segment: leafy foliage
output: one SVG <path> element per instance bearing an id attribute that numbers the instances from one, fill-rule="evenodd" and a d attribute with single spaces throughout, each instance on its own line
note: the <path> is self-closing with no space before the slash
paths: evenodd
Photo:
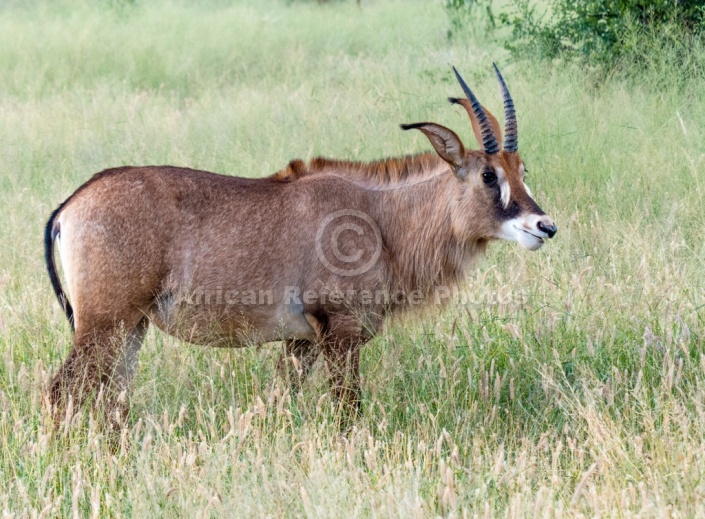
<path id="1" fill-rule="evenodd" d="M 515 54 L 536 54 L 548 58 L 564 57 L 582 59 L 595 64 L 614 65 L 618 60 L 638 58 L 649 54 L 655 44 L 659 46 L 665 42 L 678 48 L 680 54 L 688 53 L 689 41 L 700 34 L 705 16 L 705 0 L 551 0 L 549 9 L 543 12 L 529 0 L 514 0 L 511 11 L 500 13 L 499 18 L 502 24 L 512 28 L 512 37 L 506 46 Z"/>

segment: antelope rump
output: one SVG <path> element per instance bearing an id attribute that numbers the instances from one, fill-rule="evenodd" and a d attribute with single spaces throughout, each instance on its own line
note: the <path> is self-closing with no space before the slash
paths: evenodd
<path id="1" fill-rule="evenodd" d="M 348 419 L 360 412 L 359 347 L 380 331 L 385 318 L 420 302 L 437 301 L 439 291 L 463 282 L 468 267 L 492 240 L 505 239 L 535 251 L 556 234 L 556 224 L 537 206 L 523 180 L 526 169 L 518 153 L 517 123 L 513 102 L 499 69 L 495 68 L 503 96 L 505 112 L 504 143 L 497 119 L 482 106 L 454 68 L 466 99 L 449 98 L 466 109 L 481 150 L 467 150 L 453 130 L 434 123 L 403 124 L 402 129 L 420 129 L 437 151 L 367 163 L 318 159 L 292 162 L 283 170 L 267 178 L 249 179 L 169 166 L 123 167 L 100 172 L 80 187 L 50 215 L 45 234 L 46 263 L 53 288 L 74 330 L 73 348 L 51 382 L 47 395 L 57 418 L 70 402 L 75 406 L 99 394 L 111 427 L 123 425 L 129 409 L 127 396 L 144 336 L 150 322 L 165 332 L 190 343 L 229 347 L 274 341 L 285 341 L 278 368 L 296 391 L 321 352 L 327 362 L 333 391 Z M 67 291 L 63 290 L 55 265 L 54 244 L 58 247 Z"/>

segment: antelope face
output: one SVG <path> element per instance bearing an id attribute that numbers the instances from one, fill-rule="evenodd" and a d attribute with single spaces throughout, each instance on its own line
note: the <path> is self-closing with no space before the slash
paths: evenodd
<path id="1" fill-rule="evenodd" d="M 504 144 L 502 148 L 502 134 L 497 120 L 487 109 L 482 106 L 454 67 L 455 75 L 466 95 L 465 99 L 449 98 L 450 102 L 464 107 L 470 118 L 475 136 L 482 147 L 482 151 L 466 151 L 458 136 L 450 129 L 434 123 L 421 123 L 401 125 L 402 129 L 418 128 L 427 136 L 437 152 L 450 166 L 459 183 L 459 203 L 453 216 L 456 232 L 468 239 L 503 239 L 517 242 L 526 249 L 537 250 L 549 239 L 555 236 L 557 228 L 552 219 L 546 215 L 533 199 L 525 182 L 526 168 L 518 153 L 518 136 L 516 115 L 513 102 L 501 73 L 494 65 L 504 101 L 505 121 Z"/>
<path id="2" fill-rule="evenodd" d="M 517 242 L 524 248 L 532 251 L 540 248 L 546 240 L 554 237 L 557 231 L 555 223 L 538 205 L 533 199 L 526 183 L 526 167 L 517 153 L 501 152 L 493 156 L 487 156 L 475 182 L 474 194 L 479 199 L 483 200 L 486 206 L 483 212 L 493 224 L 488 238 L 501 239 Z M 478 191 L 485 191 L 481 195 Z"/>

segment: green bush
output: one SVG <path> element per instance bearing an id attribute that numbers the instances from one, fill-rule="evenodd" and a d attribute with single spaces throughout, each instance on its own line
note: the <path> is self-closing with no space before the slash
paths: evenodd
<path id="1" fill-rule="evenodd" d="M 548 58 L 562 57 L 583 59 L 591 63 L 611 66 L 626 58 L 632 60 L 654 49 L 654 43 L 674 45 L 680 53 L 687 53 L 692 38 L 700 36 L 705 18 L 705 0 L 551 0 L 548 8 L 542 11 L 531 0 L 514 0 L 508 11 L 500 13 L 499 18 L 503 25 L 511 27 L 513 33 L 506 46 L 515 54 L 536 54 Z"/>

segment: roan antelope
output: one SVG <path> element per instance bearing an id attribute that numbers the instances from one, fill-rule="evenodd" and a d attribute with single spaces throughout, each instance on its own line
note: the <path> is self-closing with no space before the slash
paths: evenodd
<path id="1" fill-rule="evenodd" d="M 517 124 L 513 102 L 502 76 L 495 66 L 504 100 L 505 120 L 504 147 L 497 119 L 483 108 L 455 69 L 455 73 L 467 99 L 449 98 L 466 109 L 481 150 L 467 150 L 453 130 L 431 122 L 402 125 L 403 129 L 420 129 L 437 151 L 367 163 L 328 160 L 292 161 L 287 168 L 265 179 L 240 178 L 175 167 L 124 167 L 106 170 L 93 176 L 53 212 L 45 228 L 45 253 L 52 286 L 75 332 L 72 351 L 49 385 L 48 398 L 58 416 L 70 397 L 76 406 L 101 390 L 110 425 L 121 426 L 128 413 L 127 394 L 148 323 L 186 342 L 236 348 L 257 342 L 285 341 L 278 368 L 296 390 L 322 351 L 329 369 L 333 392 L 348 418 L 360 410 L 359 348 L 380 330 L 385 317 L 421 302 L 438 301 L 438 291 L 461 283 L 473 258 L 483 253 L 489 240 L 511 240 L 535 251 L 557 232 L 554 222 L 534 202 L 524 182 L 525 167 L 518 153 Z M 68 294 L 62 288 L 53 258 L 57 241 Z"/>

